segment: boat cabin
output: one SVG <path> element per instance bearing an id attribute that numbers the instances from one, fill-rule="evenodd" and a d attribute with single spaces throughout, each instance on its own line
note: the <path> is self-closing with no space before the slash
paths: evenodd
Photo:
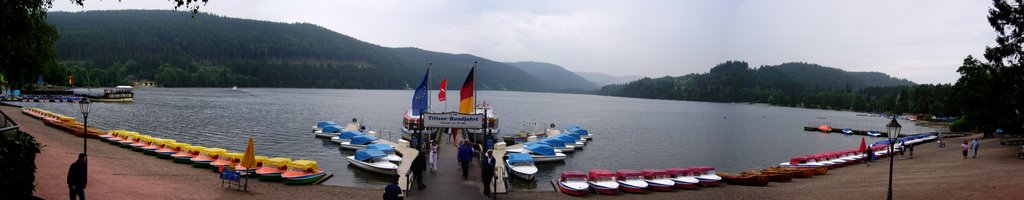
<path id="1" fill-rule="evenodd" d="M 669 179 L 671 178 L 669 174 L 666 170 L 648 169 L 644 170 L 642 170 L 641 173 L 645 179 Z"/>
<path id="2" fill-rule="evenodd" d="M 630 169 L 621 169 L 623 170 L 618 170 L 616 173 L 617 180 L 622 180 L 626 181 L 631 180 L 643 180 L 643 176 L 641 172 L 636 170 Z"/>
<path id="3" fill-rule="evenodd" d="M 669 175 L 674 178 L 682 177 L 687 176 L 696 176 L 692 169 L 686 168 L 668 168 L 666 170 Z"/>
<path id="4" fill-rule="evenodd" d="M 583 172 L 579 171 L 563 171 L 560 176 L 560 181 L 567 182 L 584 182 L 588 180 L 587 178 L 589 178 Z"/>
<path id="5" fill-rule="evenodd" d="M 311 160 L 296 160 L 288 164 L 288 167 L 287 172 L 308 173 L 318 173 L 319 171 L 316 162 Z"/>
<path id="6" fill-rule="evenodd" d="M 604 181 L 615 181 L 615 174 L 606 169 L 593 169 L 589 171 L 588 176 L 589 181 L 599 182 Z"/>

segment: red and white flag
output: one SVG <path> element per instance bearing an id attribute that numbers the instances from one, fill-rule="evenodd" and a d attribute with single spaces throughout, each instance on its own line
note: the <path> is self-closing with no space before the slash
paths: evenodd
<path id="1" fill-rule="evenodd" d="M 446 101 L 446 90 L 447 80 L 445 79 L 443 79 L 440 84 L 439 89 L 440 87 L 440 91 L 438 94 L 438 99 L 441 103 L 442 102 Z"/>

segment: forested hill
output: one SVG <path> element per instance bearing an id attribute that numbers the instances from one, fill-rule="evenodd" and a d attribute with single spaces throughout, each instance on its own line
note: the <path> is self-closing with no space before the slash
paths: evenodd
<path id="1" fill-rule="evenodd" d="M 826 107 L 847 109 L 861 107 L 869 108 L 873 105 L 852 105 L 855 104 L 869 104 L 875 99 L 888 94 L 863 94 L 878 90 L 873 87 L 910 86 L 916 84 L 907 80 L 894 78 L 878 72 L 847 72 L 839 69 L 806 63 L 791 63 L 755 68 L 750 68 L 746 62 L 730 61 L 715 66 L 707 73 L 686 75 L 678 77 L 646 78 L 624 84 L 616 84 L 603 87 L 599 93 L 605 95 L 646 98 L 723 102 L 740 102 L 769 103 L 778 105 L 793 106 Z M 854 98 L 866 98 L 861 101 Z"/>
<path id="2" fill-rule="evenodd" d="M 535 78 L 545 87 L 555 91 L 574 92 L 592 91 L 600 88 L 597 85 L 572 72 L 569 71 L 560 66 L 548 63 L 538 62 L 515 62 L 513 63 L 506 63 L 508 64 L 526 72 L 526 73 Z"/>
<path id="3" fill-rule="evenodd" d="M 58 61 L 66 64 L 75 75 L 76 85 L 107 86 L 127 83 L 131 78 L 156 80 L 158 84 L 171 87 L 229 87 L 233 85 L 259 87 L 289 87 L 399 89 L 417 86 L 429 62 L 434 64 L 431 71 L 434 88 L 443 78 L 453 79 L 448 88 L 459 88 L 474 62 L 478 62 L 476 85 L 478 89 L 534 91 L 549 91 L 523 71 L 506 64 L 467 54 L 453 54 L 428 51 L 415 48 L 388 48 L 369 43 L 309 23 L 281 23 L 232 18 L 200 13 L 193 17 L 191 12 L 144 10 L 123 10 L 121 11 L 55 12 L 48 13 L 48 21 L 58 29 L 60 37 L 55 46 Z M 417 37 L 416 33 L 409 33 L 409 37 Z"/>

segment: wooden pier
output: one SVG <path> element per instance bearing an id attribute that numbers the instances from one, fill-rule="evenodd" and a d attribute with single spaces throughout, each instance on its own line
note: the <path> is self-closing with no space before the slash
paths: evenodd
<path id="1" fill-rule="evenodd" d="M 376 142 L 382 144 L 387 144 L 393 146 L 399 154 L 401 154 L 402 159 L 397 170 L 397 174 L 400 176 L 399 181 L 399 185 L 402 190 L 406 193 L 409 189 L 409 180 L 408 176 L 411 176 L 410 171 L 413 160 L 419 155 L 419 151 L 408 147 L 408 144 L 398 144 L 382 139 L 380 139 Z"/>

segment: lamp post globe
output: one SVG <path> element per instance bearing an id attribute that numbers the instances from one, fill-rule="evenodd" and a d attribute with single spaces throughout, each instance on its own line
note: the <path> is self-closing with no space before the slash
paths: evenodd
<path id="1" fill-rule="evenodd" d="M 887 197 L 888 200 L 892 200 L 892 185 L 894 154 L 894 147 L 896 144 L 897 138 L 899 137 L 899 133 L 901 129 L 901 125 L 897 122 L 895 114 L 886 126 L 888 130 L 889 146 L 890 167 L 889 172 L 889 181 Z"/>
<path id="2" fill-rule="evenodd" d="M 80 110 L 82 114 L 84 119 L 83 132 L 82 136 L 83 138 L 83 153 L 86 153 L 87 151 L 88 121 L 88 115 L 90 111 L 91 102 L 87 99 L 89 98 L 85 98 L 79 102 Z"/>

